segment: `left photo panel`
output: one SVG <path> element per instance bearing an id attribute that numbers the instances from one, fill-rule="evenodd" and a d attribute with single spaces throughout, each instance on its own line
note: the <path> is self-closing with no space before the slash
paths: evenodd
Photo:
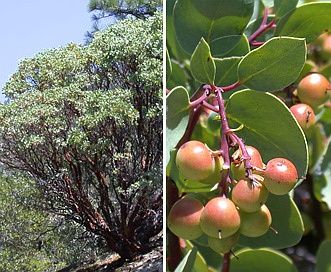
<path id="1" fill-rule="evenodd" d="M 0 103 L 0 271 L 163 271 L 163 77 L 163 0 L 149 1 L 118 1 L 74 0 L 69 2 L 62 0 L 42 3 L 35 1 L 24 4 L 14 1 L 5 3 L 0 18 L 2 25 L 12 24 L 5 30 L 6 42 L 1 44 Z M 10 18 L 8 10 L 15 10 L 16 19 Z"/>

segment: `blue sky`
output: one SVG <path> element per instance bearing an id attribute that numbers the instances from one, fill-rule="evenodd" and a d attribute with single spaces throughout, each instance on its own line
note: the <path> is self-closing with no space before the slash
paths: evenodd
<path id="1" fill-rule="evenodd" d="M 37 53 L 49 48 L 53 48 L 61 46 L 71 42 L 80 43 L 84 43 L 85 37 L 85 33 L 91 29 L 93 23 L 91 18 L 92 14 L 88 12 L 88 7 L 89 0 L 13 0 L 9 1 L 1 1 L 0 20 L 1 31 L 0 54 L 0 91 L 11 74 L 13 74 L 16 70 L 20 59 L 33 56 Z M 5 98 L 1 92 L 0 97 L 0 102 L 3 102 Z"/>

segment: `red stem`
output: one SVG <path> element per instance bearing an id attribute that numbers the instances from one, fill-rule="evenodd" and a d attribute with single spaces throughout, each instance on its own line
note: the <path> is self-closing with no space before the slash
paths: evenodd
<path id="1" fill-rule="evenodd" d="M 248 39 L 250 45 L 253 46 L 259 46 L 263 44 L 265 42 L 256 42 L 256 39 L 264 32 L 268 29 L 270 28 L 274 28 L 275 26 L 274 24 L 276 20 L 276 18 L 273 18 L 267 25 L 268 13 L 268 8 L 266 7 L 264 11 L 264 15 L 260 26 Z"/>
<path id="2" fill-rule="evenodd" d="M 209 90 L 206 89 L 203 94 L 204 95 L 202 95 L 198 98 L 195 100 L 191 102 L 189 107 L 192 108 L 196 107 L 197 106 L 203 102 L 208 98 L 210 93 L 209 94 Z"/>
<path id="3" fill-rule="evenodd" d="M 228 86 L 222 87 L 222 91 L 225 92 L 235 89 L 237 87 L 241 86 L 241 83 L 239 82 L 237 82 Z"/>
<path id="4" fill-rule="evenodd" d="M 223 261 L 222 272 L 229 272 L 230 270 L 230 260 L 231 252 L 227 252 L 229 253 L 225 253 L 223 257 Z"/>

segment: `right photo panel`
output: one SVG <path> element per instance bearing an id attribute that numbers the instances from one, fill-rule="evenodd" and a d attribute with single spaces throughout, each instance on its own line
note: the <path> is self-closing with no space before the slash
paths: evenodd
<path id="1" fill-rule="evenodd" d="M 331 109 L 331 1 L 237 0 L 230 1 L 166 0 L 166 27 L 166 141 L 165 145 L 166 181 L 166 237 L 165 250 L 167 271 L 276 272 L 324 272 L 331 271 Z"/>

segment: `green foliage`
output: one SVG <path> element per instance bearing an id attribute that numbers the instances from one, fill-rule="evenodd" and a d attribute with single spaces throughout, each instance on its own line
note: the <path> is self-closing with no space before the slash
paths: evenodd
<path id="1" fill-rule="evenodd" d="M 227 1 L 214 1 L 209 3 L 209 5 L 201 5 L 201 2 L 196 0 L 181 0 L 176 2 L 173 12 L 175 30 L 178 41 L 186 52 L 192 53 L 197 44 L 202 37 L 206 40 L 208 44 L 213 44 L 215 48 L 219 46 L 217 39 L 223 37 L 242 34 L 253 12 L 253 1 L 248 1 L 238 0 L 229 2 Z M 241 37 L 237 37 L 230 44 L 232 45 L 238 43 Z"/>
<path id="2" fill-rule="evenodd" d="M 270 211 L 272 215 L 272 219 L 273 221 L 272 226 L 279 234 L 275 234 L 273 230 L 270 229 L 267 233 L 262 236 L 255 238 L 246 237 L 242 235 L 237 243 L 243 247 L 258 248 L 268 247 L 272 248 L 279 249 L 285 248 L 296 245 L 301 240 L 304 230 L 301 217 L 298 209 L 296 205 L 292 199 L 287 195 L 279 196 L 270 195 L 266 204 Z"/>
<path id="3" fill-rule="evenodd" d="M 275 31 L 275 35 L 280 36 L 290 36 L 295 37 L 306 38 L 306 42 L 309 43 L 316 39 L 321 33 L 326 32 L 331 29 L 331 24 L 329 18 L 328 20 L 328 15 L 331 9 L 330 3 L 310 3 L 300 6 L 288 13 L 280 20 Z"/>
<path id="4" fill-rule="evenodd" d="M 196 258 L 197 250 L 196 248 L 193 248 L 189 250 L 189 251 L 183 259 L 180 264 L 175 271 L 176 272 L 188 272 L 193 270 L 194 264 Z"/>
<path id="5" fill-rule="evenodd" d="M 275 0 L 274 3 L 275 13 L 276 17 L 280 18 L 282 17 L 290 11 L 290 10 L 295 9 L 298 3 L 298 0 L 289 0 L 291 1 L 285 0 Z"/>
<path id="6" fill-rule="evenodd" d="M 210 49 L 208 45 L 204 39 L 201 39 L 201 40 L 192 55 L 192 57 L 190 63 L 191 70 L 192 74 L 196 81 L 203 83 L 207 83 L 212 84 L 214 83 L 215 73 L 215 66 L 214 62 L 210 53 Z"/>
<path id="7" fill-rule="evenodd" d="M 308 156 L 307 145 L 304 134 L 297 124 L 294 118 L 286 106 L 281 100 L 270 93 L 262 93 L 249 90 L 243 90 L 234 93 L 229 99 L 226 109 L 230 125 L 234 128 L 244 125 L 243 129 L 239 130 L 237 134 L 244 139 L 246 139 L 246 143 L 259 149 L 265 164 L 272 158 L 277 157 L 282 157 L 291 160 L 295 165 L 297 169 L 299 177 L 304 177 L 307 171 Z M 271 120 L 277 124 L 277 126 L 270 125 Z M 288 131 L 291 131 L 291 137 L 288 136 Z"/>
<path id="8" fill-rule="evenodd" d="M 20 63 L 17 71 L 5 85 L 4 92 L 9 98 L 8 103 L 0 106 L 0 139 L 1 143 L 0 160 L 5 166 L 29 173 L 33 177 L 48 203 L 47 208 L 68 218 L 82 226 L 90 233 L 103 238 L 110 249 L 129 259 L 136 254 L 153 246 L 149 239 L 159 233 L 162 228 L 161 192 L 162 172 L 162 12 L 156 12 L 154 16 L 144 20 L 127 19 L 112 25 L 105 30 L 96 34 L 94 40 L 86 46 L 72 44 L 38 53 L 32 58 L 25 59 Z"/>
<path id="9" fill-rule="evenodd" d="M 0 257 L 2 261 L 0 265 L 1 271 L 52 271 L 62 268 L 71 264 L 89 260 L 89 257 L 96 253 L 97 248 L 91 236 L 83 239 L 83 229 L 76 225 L 64 222 L 64 220 L 45 211 L 43 205 L 43 199 L 38 190 L 32 181 L 16 173 L 15 178 L 9 177 L 2 174 L 0 180 L 0 214 L 1 226 L 0 230 L 1 236 Z"/>
<path id="10" fill-rule="evenodd" d="M 285 255 L 280 252 L 274 250 L 266 249 L 250 250 L 252 249 L 245 249 L 241 251 L 236 252 L 237 260 L 233 258 L 232 261 L 230 271 L 233 272 L 260 272 L 268 270 L 274 272 L 279 271 L 296 272 L 297 270 L 290 259 Z"/>
<path id="11" fill-rule="evenodd" d="M 107 25 L 107 23 L 112 23 L 117 20 L 121 20 L 126 18 L 130 18 L 145 19 L 154 15 L 158 10 L 162 8 L 162 1 L 158 0 L 146 1 L 148 0 L 128 0 L 124 1 L 112 0 L 90 0 L 88 6 L 88 10 L 93 13 L 92 18 L 94 22 L 92 33 L 88 33 L 88 36 L 92 37 L 95 32 L 103 28 L 100 22 L 105 21 Z"/>
<path id="12" fill-rule="evenodd" d="M 328 256 L 329 253 L 331 248 L 331 244 L 330 240 L 325 240 L 327 241 L 323 241 L 317 253 L 317 264 L 316 271 L 319 272 L 327 272 L 331 271 L 331 262 L 329 257 Z"/>
<path id="13" fill-rule="evenodd" d="M 189 112 L 189 98 L 186 90 L 182 87 L 178 87 L 171 92 L 167 97 L 167 107 L 166 112 L 167 116 L 166 125 L 167 130 L 166 131 L 167 137 L 169 137 L 169 141 L 167 141 L 167 161 L 169 160 L 170 152 L 173 148 L 174 149 L 185 131 L 188 122 Z"/>
<path id="14" fill-rule="evenodd" d="M 254 90 L 265 91 L 263 92 L 280 90 L 291 84 L 298 76 L 304 65 L 306 58 L 306 45 L 304 40 L 284 37 L 279 37 L 268 40 L 265 44 L 245 55 L 238 65 L 238 75 L 240 83 Z M 291 66 L 290 70 L 286 69 Z"/>
<path id="15" fill-rule="evenodd" d="M 168 89 L 166 101 L 167 136 L 166 141 L 167 173 L 167 204 L 169 209 L 176 200 L 188 193 L 206 204 L 212 197 L 225 195 L 231 199 L 231 190 L 236 183 L 229 168 L 236 162 L 233 153 L 247 145 L 255 146 L 261 154 L 264 164 L 276 157 L 286 158 L 295 164 L 298 175 L 296 186 L 289 194 L 279 196 L 270 194 L 266 204 L 272 215 L 271 229 L 265 234 L 255 238 L 247 237 L 241 234 L 233 252 L 240 259 L 231 258 L 230 270 L 227 266 L 231 253 L 222 254 L 223 259 L 219 260 L 219 254 L 210 252 L 206 234 L 192 241 L 186 241 L 186 248 L 182 248 L 170 231 L 167 249 L 169 270 L 173 271 L 175 248 L 181 248 L 187 267 L 193 264 L 193 271 L 205 271 L 209 268 L 224 271 L 298 271 L 300 266 L 298 260 L 286 255 L 288 247 L 299 248 L 308 248 L 310 254 L 317 256 L 317 269 L 325 272 L 328 266 L 326 254 L 328 246 L 324 240 L 330 238 L 330 181 L 330 159 L 331 121 L 330 100 L 316 109 L 315 123 L 310 131 L 303 131 L 289 109 L 292 105 L 300 103 L 295 88 L 303 76 L 312 71 L 319 72 L 331 79 L 330 66 L 331 54 L 327 52 L 326 37 L 330 37 L 330 22 L 327 15 L 331 6 L 331 2 L 317 1 L 307 4 L 300 1 L 238 1 L 230 2 L 222 1 L 203 3 L 192 0 L 168 0 L 167 5 L 167 51 L 169 56 L 166 83 Z M 211 147 L 211 156 L 223 156 L 224 162 L 221 179 L 210 185 L 190 181 L 182 176 L 175 163 L 177 148 L 192 139 L 201 141 Z M 246 178 L 253 179 L 248 160 L 243 156 L 238 160 L 246 163 Z M 218 116 L 212 131 L 208 126 L 212 117 Z M 198 248 L 195 261 L 191 260 L 192 248 Z M 264 169 L 257 169 L 255 173 L 263 177 Z M 183 262 L 180 271 L 184 271 L 185 267 Z M 312 223 L 309 228 L 307 217 Z M 305 223 L 301 218 L 305 214 Z"/>
<path id="16" fill-rule="evenodd" d="M 156 11 L 158 7 L 162 6 L 162 2 L 157 0 L 150 1 L 142 0 L 129 0 L 125 1 L 103 0 L 90 0 L 88 7 L 90 11 L 98 11 L 104 16 L 110 15 L 114 16 L 118 18 L 124 18 L 130 15 L 134 16 L 138 18 L 143 18 L 147 16 L 152 16 Z"/>

